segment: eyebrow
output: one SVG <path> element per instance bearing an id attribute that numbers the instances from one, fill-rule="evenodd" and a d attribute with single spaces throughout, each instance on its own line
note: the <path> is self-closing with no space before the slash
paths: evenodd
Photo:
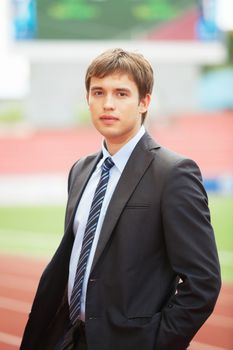
<path id="1" fill-rule="evenodd" d="M 119 88 L 114 89 L 115 91 L 119 91 L 123 92 L 122 91 L 130 93 L 131 91 L 130 89 L 121 87 Z M 90 88 L 90 91 L 100 90 L 104 90 L 104 88 L 100 86 L 94 86 Z"/>
<path id="2" fill-rule="evenodd" d="M 114 90 L 119 91 L 120 91 L 123 92 L 121 91 L 127 92 L 131 92 L 131 90 L 127 88 L 117 88 Z"/>
<path id="3" fill-rule="evenodd" d="M 101 87 L 95 86 L 90 88 L 91 91 L 95 90 L 99 90 L 102 89 L 100 90 L 104 89 Z"/>

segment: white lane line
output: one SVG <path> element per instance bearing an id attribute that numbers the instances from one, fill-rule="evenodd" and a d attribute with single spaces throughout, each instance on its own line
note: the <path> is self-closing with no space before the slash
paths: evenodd
<path id="1" fill-rule="evenodd" d="M 233 317 L 225 316 L 221 315 L 217 315 L 213 314 L 207 321 L 208 324 L 210 325 L 217 326 L 221 328 L 228 328 L 233 329 Z"/>
<path id="2" fill-rule="evenodd" d="M 204 343 L 199 342 L 195 341 L 192 341 L 189 349 L 192 350 L 227 350 L 227 349 L 222 347 L 218 347 Z"/>
<path id="3" fill-rule="evenodd" d="M 14 311 L 28 314 L 30 311 L 31 307 L 31 303 L 29 303 L 10 298 L 0 297 L 0 308 L 2 309 Z"/>
<path id="4" fill-rule="evenodd" d="M 19 277 L 6 274 L 1 274 L 0 272 L 0 286 L 14 289 L 18 290 L 35 292 L 36 289 L 39 281 L 39 277 L 38 279 L 26 278 Z"/>
<path id="5" fill-rule="evenodd" d="M 0 332 L 0 342 L 2 342 L 6 344 L 15 346 L 19 346 L 21 342 L 21 338 L 7 333 Z"/>
<path id="6" fill-rule="evenodd" d="M 25 205 L 46 205 L 51 204 L 58 205 L 64 205 L 67 197 L 67 189 L 66 182 L 67 184 L 66 176 L 61 174 L 16 175 L 6 174 L 8 175 L 0 175 L 0 191 L 1 195 L 0 200 L 0 205 L 5 206 L 11 206 L 24 204 Z"/>

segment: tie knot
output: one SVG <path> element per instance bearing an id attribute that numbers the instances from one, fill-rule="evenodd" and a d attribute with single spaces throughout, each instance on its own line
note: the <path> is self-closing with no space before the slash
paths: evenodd
<path id="1" fill-rule="evenodd" d="M 108 157 L 108 159 L 107 157 L 102 165 L 102 170 L 104 171 L 108 171 L 113 167 L 114 163 L 110 157 Z"/>

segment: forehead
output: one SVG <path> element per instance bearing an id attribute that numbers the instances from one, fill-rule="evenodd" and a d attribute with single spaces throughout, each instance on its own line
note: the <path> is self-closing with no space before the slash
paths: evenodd
<path id="1" fill-rule="evenodd" d="M 113 73 L 115 74 L 110 74 L 106 76 L 101 78 L 99 77 L 95 77 L 95 76 L 90 79 L 90 89 L 97 87 L 106 88 L 115 88 L 119 89 L 120 88 L 132 90 L 138 90 L 136 83 L 134 81 L 128 74 L 124 73 Z"/>

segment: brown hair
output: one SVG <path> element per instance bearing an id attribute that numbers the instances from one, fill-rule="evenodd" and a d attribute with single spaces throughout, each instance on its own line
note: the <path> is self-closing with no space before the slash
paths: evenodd
<path id="1" fill-rule="evenodd" d="M 87 92 L 89 94 L 90 82 L 92 77 L 103 78 L 111 74 L 116 73 L 125 73 L 134 81 L 137 86 L 139 93 L 139 98 L 140 100 L 148 94 L 152 94 L 153 85 L 154 81 L 153 76 L 153 70 L 149 62 L 145 59 L 143 55 L 137 53 L 129 52 L 119 48 L 111 50 L 105 51 L 94 59 L 88 68 L 86 73 L 85 84 Z M 142 123 L 146 116 L 147 112 L 142 114 Z"/>

